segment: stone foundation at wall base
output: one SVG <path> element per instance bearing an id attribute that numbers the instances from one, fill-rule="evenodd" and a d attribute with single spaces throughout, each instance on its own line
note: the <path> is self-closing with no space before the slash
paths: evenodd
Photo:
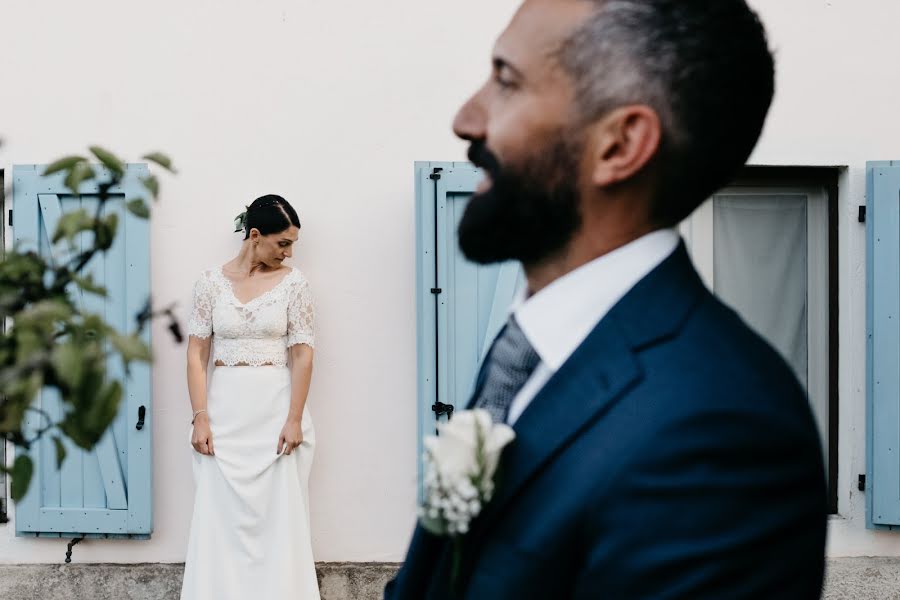
<path id="1" fill-rule="evenodd" d="M 0 599 L 7 600 L 178 600 L 184 564 L 37 564 L 33 565 L 0 565 Z M 828 573 L 824 598 L 828 600 L 893 600 L 900 597 L 900 558 L 839 558 L 828 560 Z M 392 578 L 399 565 L 392 563 L 320 563 L 316 566 L 323 600 L 380 600 L 385 583 Z"/>
<path id="2" fill-rule="evenodd" d="M 178 600 L 184 564 L 52 564 L 0 565 L 0 600 Z M 385 585 L 393 576 L 399 566 L 394 563 L 318 563 L 317 568 L 322 600 L 357 600 L 380 599 Z"/>

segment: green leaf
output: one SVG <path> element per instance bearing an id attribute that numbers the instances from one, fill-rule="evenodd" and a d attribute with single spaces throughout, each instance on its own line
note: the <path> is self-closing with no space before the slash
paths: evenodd
<path id="1" fill-rule="evenodd" d="M 79 288 L 86 292 L 105 297 L 108 295 L 108 290 L 94 281 L 92 273 L 86 276 L 82 276 L 77 274 L 72 274 L 72 279 Z"/>
<path id="2" fill-rule="evenodd" d="M 124 176 L 125 167 L 122 161 L 112 153 L 99 146 L 90 146 L 90 150 L 98 160 L 118 177 Z"/>
<path id="3" fill-rule="evenodd" d="M 60 469 L 65 458 L 67 453 L 64 444 L 62 440 L 59 436 L 54 436 L 53 439 L 55 445 L 57 465 L 57 469 Z"/>
<path id="4" fill-rule="evenodd" d="M 96 443 L 111 424 L 118 412 L 120 402 L 124 394 L 124 391 L 120 382 L 116 381 L 109 381 L 104 385 L 99 394 L 94 398 L 93 403 L 88 412 L 86 423 L 90 429 L 90 432 Z"/>
<path id="5" fill-rule="evenodd" d="M 118 221 L 118 214 L 112 213 L 97 225 L 95 232 L 95 244 L 100 250 L 105 251 L 111 247 L 114 241 L 117 229 Z"/>
<path id="6" fill-rule="evenodd" d="M 33 373 L 30 375 L 25 375 L 21 369 L 9 369 L 3 376 L 3 393 L 5 397 L 5 406 L 12 402 L 18 406 L 13 411 L 24 420 L 24 412 L 31 403 L 34 397 L 43 385 L 42 373 Z M 10 379 L 9 375 L 14 375 L 19 374 L 15 379 Z"/>
<path id="7" fill-rule="evenodd" d="M 149 209 L 143 199 L 137 198 L 129 201 L 126 206 L 129 211 L 136 216 L 143 219 L 149 218 L 150 214 Z"/>
<path id="8" fill-rule="evenodd" d="M 115 332 L 114 329 L 108 324 L 104 320 L 102 316 L 94 314 L 81 314 L 84 318 L 82 325 L 82 330 L 84 333 L 84 341 L 81 343 L 88 343 L 88 341 L 98 341 Z"/>
<path id="9" fill-rule="evenodd" d="M 177 173 L 176 169 L 173 167 L 171 159 L 165 154 L 158 152 L 154 152 L 146 155 L 143 158 L 157 164 L 174 174 Z"/>
<path id="10" fill-rule="evenodd" d="M 35 303 L 28 309 L 19 314 L 26 317 L 39 319 L 43 321 L 54 320 L 65 320 L 72 316 L 73 312 L 72 307 L 59 299 L 47 298 Z"/>
<path id="11" fill-rule="evenodd" d="M 16 458 L 14 464 L 11 474 L 12 479 L 11 486 L 11 495 L 13 500 L 17 502 L 21 500 L 25 495 L 28 489 L 33 473 L 33 464 L 29 456 L 20 453 Z"/>
<path id="12" fill-rule="evenodd" d="M 86 162 L 87 159 L 81 156 L 71 155 L 57 160 L 48 165 L 45 169 L 43 173 L 44 176 L 50 175 L 62 171 L 69 171 L 78 163 Z"/>
<path id="13" fill-rule="evenodd" d="M 75 394 L 67 399 L 76 410 L 66 413 L 66 420 L 73 418 L 82 422 L 85 416 L 94 404 L 99 396 L 106 377 L 105 364 L 94 363 L 86 363 L 86 371 L 81 385 Z"/>
<path id="14" fill-rule="evenodd" d="M 87 162 L 78 162 L 69 171 L 64 183 L 73 194 L 78 195 L 81 183 L 94 178 L 96 174 L 93 168 Z"/>
<path id="15" fill-rule="evenodd" d="M 27 400 L 16 398 L 11 398 L 7 395 L 0 407 L 0 433 L 8 433 L 14 431 L 20 431 L 28 404 Z"/>
<path id="16" fill-rule="evenodd" d="M 81 386 L 63 400 L 68 405 L 63 419 L 58 425 L 59 429 L 74 443 L 82 449 L 89 450 L 93 448 L 114 419 L 118 410 L 118 403 L 121 398 L 121 386 L 116 382 L 104 383 L 105 375 L 103 364 L 89 364 Z"/>
<path id="17" fill-rule="evenodd" d="M 63 421 L 59 425 L 59 429 L 77 446 L 85 450 L 89 450 L 93 448 L 95 440 L 86 433 L 79 420 L 70 415 Z"/>
<path id="18" fill-rule="evenodd" d="M 51 355 L 51 361 L 57 375 L 61 381 L 72 388 L 76 388 L 80 386 L 83 379 L 85 368 L 85 360 L 80 348 L 72 343 L 57 344 L 53 349 Z"/>
<path id="19" fill-rule="evenodd" d="M 49 335 L 55 333 L 61 323 L 67 323 L 73 315 L 73 308 L 64 301 L 59 299 L 44 299 L 35 303 L 18 313 L 11 333 L 17 337 L 17 342 L 21 347 L 24 342 L 20 338 L 24 335 Z"/>
<path id="20" fill-rule="evenodd" d="M 125 362 L 137 361 L 148 362 L 152 359 L 152 355 L 149 346 L 139 337 L 135 335 L 126 336 L 114 333 L 111 337 L 113 345 L 117 351 L 121 354 Z"/>
<path id="21" fill-rule="evenodd" d="M 15 317 L 17 312 L 35 300 L 48 297 L 45 276 L 49 266 L 42 258 L 31 252 L 23 253 L 15 250 L 6 253 L 0 262 L 0 318 Z"/>
<path id="22" fill-rule="evenodd" d="M 118 215 L 115 213 L 111 213 L 106 217 L 105 222 L 110 228 L 113 234 L 116 232 L 118 223 Z"/>
<path id="23" fill-rule="evenodd" d="M 144 186 L 152 195 L 154 199 L 157 199 L 159 194 L 159 183 L 157 178 L 153 174 L 141 179 L 141 181 Z"/>
<path id="24" fill-rule="evenodd" d="M 53 236 L 53 242 L 54 244 L 64 238 L 71 242 L 78 233 L 91 230 L 94 226 L 95 221 L 84 208 L 78 210 L 66 213 L 60 218 L 56 231 Z"/>
<path id="25" fill-rule="evenodd" d="M 17 362 L 24 365 L 31 358 L 44 349 L 45 345 L 45 338 L 33 327 L 29 327 L 21 323 L 16 326 L 14 333 L 16 342 L 17 358 Z"/>

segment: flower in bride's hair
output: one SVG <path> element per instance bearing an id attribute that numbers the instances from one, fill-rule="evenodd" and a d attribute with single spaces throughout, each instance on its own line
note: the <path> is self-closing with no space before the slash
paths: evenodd
<path id="1" fill-rule="evenodd" d="M 239 214 L 234 220 L 234 228 L 235 226 L 234 232 L 243 232 L 245 227 L 247 215 L 246 211 Z"/>
<path id="2" fill-rule="evenodd" d="M 488 411 L 479 409 L 457 412 L 449 422 L 438 425 L 438 436 L 428 436 L 424 442 L 424 500 L 419 513 L 422 526 L 432 533 L 457 537 L 467 533 L 471 522 L 491 499 L 494 487 L 493 481 L 503 449 L 516 437 L 511 427 L 504 424 L 494 424 Z"/>

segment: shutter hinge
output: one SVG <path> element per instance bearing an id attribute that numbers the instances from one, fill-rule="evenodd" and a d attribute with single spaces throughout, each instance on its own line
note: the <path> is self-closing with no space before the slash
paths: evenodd
<path id="1" fill-rule="evenodd" d="M 13 210 L 9 208 L 8 215 L 8 224 L 11 228 L 13 225 Z"/>
<path id="2" fill-rule="evenodd" d="M 866 475 L 864 474 L 859 474 L 858 477 L 858 483 L 857 487 L 860 492 L 865 492 L 866 490 Z"/>
<path id="3" fill-rule="evenodd" d="M 432 172 L 429 176 L 430 179 L 436 181 L 441 179 L 441 173 L 443 170 L 443 168 L 437 167 L 435 167 Z"/>
<path id="4" fill-rule="evenodd" d="M 430 293 L 437 295 L 442 293 L 442 289 L 440 288 L 431 288 Z"/>
<path id="5" fill-rule="evenodd" d="M 865 223 L 867 214 L 867 207 L 864 205 L 860 205 L 858 208 L 858 223 Z"/>

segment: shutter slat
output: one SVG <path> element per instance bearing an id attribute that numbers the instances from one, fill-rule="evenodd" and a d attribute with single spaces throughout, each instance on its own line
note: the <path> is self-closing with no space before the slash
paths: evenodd
<path id="1" fill-rule="evenodd" d="M 41 238 L 39 205 L 37 199 L 37 184 L 39 180 L 34 165 L 14 166 L 13 173 L 13 196 L 15 219 L 15 225 L 13 229 L 13 237 L 15 245 L 20 251 L 39 251 Z M 33 477 L 25 497 L 16 504 L 14 517 L 17 533 L 29 531 L 36 537 L 39 526 L 39 508 L 41 500 L 42 485 L 40 476 L 37 472 Z M 40 427 L 40 419 L 36 413 L 29 411 L 24 418 L 24 433 L 28 438 L 33 437 Z M 39 446 L 35 445 L 28 454 L 40 470 Z M 24 452 L 17 447 L 15 453 Z"/>
<path id="2" fill-rule="evenodd" d="M 123 402 L 125 423 L 128 442 L 127 469 L 129 485 L 128 533 L 151 533 L 153 528 L 152 492 L 152 440 L 154 425 L 152 405 L 151 366 L 146 363 L 133 363 Z M 125 241 L 124 276 L 127 280 L 124 297 L 125 333 L 134 334 L 137 329 L 136 317 L 144 308 L 151 292 L 150 231 L 147 221 L 125 211 L 120 219 L 122 233 Z M 128 172 L 129 199 L 137 196 L 142 188 L 140 179 L 150 176 L 146 165 L 134 165 Z M 146 407 L 145 425 L 139 430 L 135 427 L 140 406 Z M 151 342 L 150 330 L 148 326 L 141 335 L 148 346 Z"/>
<path id="3" fill-rule="evenodd" d="M 126 209 L 123 203 L 117 203 L 105 207 L 105 214 L 116 214 L 118 218 L 119 231 L 109 252 L 104 257 L 103 268 L 93 274 L 100 285 L 117 289 L 124 285 L 122 278 L 126 271 L 125 261 L 128 241 L 126 215 Z M 103 309 L 107 322 L 119 331 L 128 331 L 128 319 L 125 294 L 110 294 L 103 303 Z M 129 410 L 120 410 L 112 426 L 113 435 L 118 454 L 118 460 L 124 478 L 128 478 L 128 460 L 127 456 L 128 442 L 127 425 Z M 125 378 L 124 366 L 117 360 L 108 366 L 110 376 L 121 381 Z M 149 288 L 145 293 L 149 297 Z"/>

